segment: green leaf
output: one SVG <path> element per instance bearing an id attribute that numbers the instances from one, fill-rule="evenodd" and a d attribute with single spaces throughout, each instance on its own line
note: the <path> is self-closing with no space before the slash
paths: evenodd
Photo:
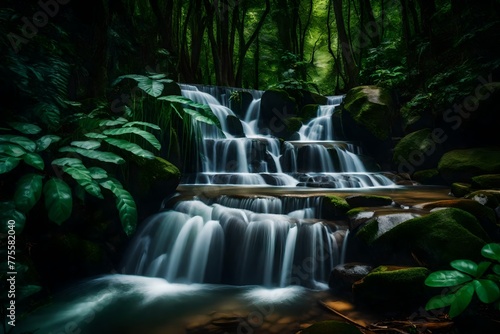
<path id="1" fill-rule="evenodd" d="M 108 176 L 107 172 L 103 169 L 99 167 L 90 167 L 88 169 L 93 179 L 104 179 L 108 177 Z"/>
<path id="2" fill-rule="evenodd" d="M 83 164 L 81 160 L 76 158 L 60 158 L 52 161 L 51 165 L 56 165 L 61 167 L 68 166 L 75 166 L 79 167 L 84 165 Z"/>
<path id="3" fill-rule="evenodd" d="M 477 271 L 478 267 L 476 263 L 474 261 L 468 260 L 455 260 L 450 263 L 452 267 L 460 271 L 468 274 L 474 276 L 476 276 Z"/>
<path id="4" fill-rule="evenodd" d="M 8 228 L 9 224 L 8 223 L 10 219 L 15 221 L 14 227 L 15 225 L 15 233 L 20 234 L 24 228 L 26 218 L 24 214 L 16 210 L 14 202 L 0 202 L 0 233 L 7 234 L 9 229 Z"/>
<path id="5" fill-rule="evenodd" d="M 453 318 L 459 315 L 466 309 L 470 302 L 474 293 L 474 283 L 470 282 L 458 290 L 454 295 L 456 298 L 452 301 L 449 316 Z"/>
<path id="6" fill-rule="evenodd" d="M 8 142 L 16 144 L 20 146 L 24 149 L 30 152 L 34 152 L 36 148 L 36 143 L 31 140 L 27 138 L 22 136 L 8 135 L 1 135 L 0 138 L 0 142 Z"/>
<path id="7" fill-rule="evenodd" d="M 109 127 L 113 126 L 120 125 L 127 123 L 129 121 L 126 119 L 121 117 L 114 120 L 104 120 L 98 123 L 100 127 L 105 126 Z"/>
<path id="8" fill-rule="evenodd" d="M 107 138 L 107 136 L 102 134 L 96 133 L 91 133 L 93 132 L 84 134 L 86 137 L 94 139 L 102 139 Z"/>
<path id="9" fill-rule="evenodd" d="M 158 150 L 160 150 L 161 146 L 161 145 L 154 135 L 146 131 L 137 128 L 131 127 L 126 128 L 110 129 L 104 131 L 103 133 L 107 135 L 117 135 L 132 134 L 130 133 L 136 134 L 142 137 L 146 140 L 154 147 Z"/>
<path id="10" fill-rule="evenodd" d="M 27 123 L 17 122 L 10 122 L 9 125 L 16 130 L 24 134 L 33 135 L 35 135 L 39 133 L 42 129 L 36 125 Z"/>
<path id="11" fill-rule="evenodd" d="M 71 152 L 79 154 L 86 157 L 104 162 L 112 163 L 117 164 L 122 164 L 126 161 L 121 157 L 113 153 L 94 150 L 88 150 L 66 146 L 59 149 L 60 152 Z"/>
<path id="12" fill-rule="evenodd" d="M 41 102 L 37 104 L 33 109 L 34 113 L 39 117 L 42 123 L 46 125 L 50 128 L 57 128 L 60 124 L 60 112 L 59 108 L 55 105 Z"/>
<path id="13" fill-rule="evenodd" d="M 474 286 L 476 293 L 481 301 L 484 303 L 492 303 L 500 298 L 500 290 L 497 284 L 491 280 L 483 279 L 474 280 Z"/>
<path id="14" fill-rule="evenodd" d="M 43 176 L 36 174 L 27 174 L 19 179 L 16 185 L 16 188 L 14 196 L 14 202 L 17 209 L 24 213 L 28 212 L 36 204 L 39 199 L 41 195 L 42 189 L 42 182 Z"/>
<path id="15" fill-rule="evenodd" d="M 493 267 L 493 272 L 497 274 L 498 275 L 500 275 L 500 266 L 499 264 L 495 264 Z"/>
<path id="16" fill-rule="evenodd" d="M 104 140 L 111 145 L 130 152 L 137 156 L 149 159 L 153 159 L 155 156 L 154 154 L 148 151 L 143 149 L 138 145 L 125 140 L 118 139 L 112 138 L 108 138 Z"/>
<path id="17" fill-rule="evenodd" d="M 438 309 L 446 307 L 450 305 L 453 301 L 456 298 L 454 294 L 449 294 L 445 295 L 439 295 L 431 298 L 427 303 L 425 307 L 426 310 Z"/>
<path id="18" fill-rule="evenodd" d="M 157 80 L 165 78 L 167 76 L 164 74 L 151 74 L 153 75 L 149 75 L 148 77 L 154 80 Z"/>
<path id="19" fill-rule="evenodd" d="M 183 108 L 183 111 L 188 114 L 196 120 L 199 121 L 216 126 L 220 129 L 221 127 L 220 122 L 208 105 L 198 104 L 187 98 L 180 96 L 164 96 L 157 99 L 164 100 L 173 103 L 179 103 L 192 108 Z M 180 112 L 175 106 L 173 107 L 179 112 Z"/>
<path id="20" fill-rule="evenodd" d="M 20 161 L 20 159 L 19 158 L 9 157 L 2 157 L 4 158 L 0 158 L 0 174 L 8 173 L 16 167 L 17 167 Z"/>
<path id="21" fill-rule="evenodd" d="M 22 286 L 19 288 L 19 292 L 17 297 L 16 299 L 20 301 L 21 301 L 41 291 L 41 287 L 40 286 L 32 285 L 25 285 L 27 286 Z"/>
<path id="22" fill-rule="evenodd" d="M 46 149 L 53 143 L 60 141 L 62 139 L 58 136 L 54 135 L 46 135 L 37 140 L 36 145 L 37 146 L 36 149 L 37 152 L 43 151 Z"/>
<path id="23" fill-rule="evenodd" d="M 8 143 L 4 144 L 0 144 L 0 154 L 2 154 L 17 158 L 21 157 L 26 154 L 26 151 L 22 148 L 15 144 Z"/>
<path id="24" fill-rule="evenodd" d="M 111 191 L 115 195 L 116 199 L 116 207 L 117 207 L 124 232 L 129 236 L 132 235 L 136 228 L 137 222 L 137 211 L 135 202 L 133 198 L 128 191 L 126 191 L 118 181 L 114 179 L 110 178 L 100 183 L 102 187 Z"/>
<path id="25" fill-rule="evenodd" d="M 145 76 L 139 75 L 135 75 L 126 75 L 118 77 L 113 84 L 114 86 L 122 80 L 126 78 L 135 80 L 138 84 L 139 88 L 144 91 L 148 94 L 154 97 L 160 96 L 164 88 L 164 86 L 162 83 Z"/>
<path id="26" fill-rule="evenodd" d="M 130 122 L 123 125 L 123 127 L 130 127 L 136 125 L 141 125 L 152 128 L 153 129 L 157 130 L 161 130 L 162 129 L 158 126 L 154 124 L 148 122 L 134 121 L 132 122 Z"/>
<path id="27" fill-rule="evenodd" d="M 480 278 L 485 273 L 492 263 L 489 261 L 483 261 L 478 264 L 477 274 L 476 272 L 476 278 Z"/>
<path id="28" fill-rule="evenodd" d="M 98 141 L 89 140 L 87 141 L 75 141 L 71 142 L 71 145 L 76 147 L 88 150 L 93 150 L 99 148 L 101 145 L 102 144 Z"/>
<path id="29" fill-rule="evenodd" d="M 483 247 L 481 252 L 484 257 L 498 261 L 500 261 L 500 244 L 496 243 L 491 243 L 489 244 L 488 244 Z"/>
<path id="30" fill-rule="evenodd" d="M 67 166 L 63 167 L 64 172 L 68 173 L 72 178 L 90 194 L 101 199 L 104 199 L 99 186 L 97 182 L 92 179 L 90 171 L 85 168 L 82 164 L 81 166 L 69 167 Z"/>
<path id="31" fill-rule="evenodd" d="M 72 197 L 71 188 L 63 180 L 56 178 L 51 178 L 45 185 L 43 189 L 45 200 L 45 206 L 48 213 L 49 219 L 59 225 L 61 225 L 65 221 L 71 216 L 72 208 Z"/>
<path id="32" fill-rule="evenodd" d="M 43 171 L 45 166 L 44 163 L 43 159 L 38 154 L 34 153 L 28 153 L 22 157 L 25 163 L 35 168 Z"/>
<path id="33" fill-rule="evenodd" d="M 473 279 L 469 276 L 464 274 L 458 271 L 438 271 L 430 274 L 425 281 L 425 285 L 432 287 L 449 287 L 462 284 Z"/>

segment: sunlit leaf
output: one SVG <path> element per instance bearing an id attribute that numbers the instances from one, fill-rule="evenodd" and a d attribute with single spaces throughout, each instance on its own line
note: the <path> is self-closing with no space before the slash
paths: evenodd
<path id="1" fill-rule="evenodd" d="M 89 140 L 87 141 L 75 141 L 71 142 L 71 145 L 76 147 L 88 150 L 93 150 L 99 148 L 101 145 L 102 144 L 98 141 Z"/>
<path id="2" fill-rule="evenodd" d="M 70 152 L 79 154 L 88 158 L 110 163 L 121 164 L 125 163 L 125 160 L 121 157 L 113 153 L 109 152 L 105 152 L 94 150 L 88 150 L 72 147 L 65 146 L 59 149 L 60 152 Z"/>
<path id="3" fill-rule="evenodd" d="M 37 203 L 40 198 L 42 190 L 42 182 L 43 176 L 36 174 L 27 174 L 20 178 L 16 185 L 16 189 L 14 195 L 14 202 L 17 209 L 24 213 L 28 212 Z"/>
<path id="4" fill-rule="evenodd" d="M 23 158 L 24 162 L 29 165 L 39 170 L 44 170 L 45 165 L 43 160 L 40 155 L 39 155 L 35 153 L 28 153 L 23 156 Z"/>
<path id="5" fill-rule="evenodd" d="M 156 97 L 160 96 L 164 88 L 164 86 L 161 82 L 157 81 L 145 76 L 139 75 L 124 75 L 116 79 L 113 85 L 115 85 L 123 79 L 127 78 L 135 80 L 138 84 L 139 88 L 151 96 Z"/>
<path id="6" fill-rule="evenodd" d="M 81 160 L 76 158 L 60 158 L 52 161 L 51 165 L 56 165 L 61 167 L 68 166 L 83 166 L 83 164 Z"/>
<path id="7" fill-rule="evenodd" d="M 457 297 L 452 300 L 449 316 L 453 318 L 459 315 L 466 309 L 470 302 L 474 293 L 474 283 L 470 282 L 458 290 L 453 296 Z"/>
<path id="8" fill-rule="evenodd" d="M 432 287 L 449 287 L 462 284 L 473 279 L 470 276 L 465 274 L 458 271 L 438 271 L 430 274 L 425 280 L 425 284 Z"/>
<path id="9" fill-rule="evenodd" d="M 483 247 L 481 252 L 484 257 L 498 261 L 500 261 L 500 244 L 496 243 L 491 243 L 489 244 L 488 244 Z"/>
<path id="10" fill-rule="evenodd" d="M 93 133 L 91 132 L 89 133 L 85 133 L 84 135 L 89 138 L 96 139 L 102 139 L 107 138 L 107 136 L 102 134 L 97 133 Z"/>
<path id="11" fill-rule="evenodd" d="M 154 147 L 158 150 L 160 150 L 161 146 L 160 142 L 157 140 L 155 136 L 148 132 L 134 127 L 126 127 L 128 128 L 123 128 L 111 129 L 105 130 L 103 133 L 107 135 L 113 135 L 136 134 L 140 136 L 146 140 Z"/>
<path id="12" fill-rule="evenodd" d="M 45 206 L 47 210 L 49 219 L 59 225 L 61 225 L 65 221 L 71 216 L 72 208 L 72 202 L 73 204 L 71 189 L 63 180 L 56 178 L 51 178 L 45 185 L 43 189 L 45 201 Z"/>
<path id="13" fill-rule="evenodd" d="M 108 177 L 108 176 L 107 172 L 103 169 L 99 167 L 90 167 L 88 169 L 93 179 L 104 179 Z"/>
<path id="14" fill-rule="evenodd" d="M 128 191 L 126 191 L 118 181 L 111 178 L 100 182 L 101 186 L 111 191 L 115 195 L 116 199 L 116 207 L 117 207 L 124 232 L 129 236 L 132 235 L 136 228 L 137 222 L 137 211 L 135 202 L 133 198 Z"/>
<path id="15" fill-rule="evenodd" d="M 77 167 L 69 167 L 67 166 L 63 167 L 64 172 L 68 173 L 72 178 L 90 194 L 96 197 L 103 199 L 103 195 L 102 194 L 98 183 L 92 179 L 90 172 L 82 165 Z"/>
<path id="16" fill-rule="evenodd" d="M 26 151 L 21 147 L 15 144 L 9 143 L 4 143 L 0 144 L 0 154 L 7 155 L 12 157 L 17 158 L 21 157 L 26 154 Z"/>
<path id="17" fill-rule="evenodd" d="M 155 156 L 154 154 L 148 151 L 143 149 L 138 145 L 125 140 L 118 139 L 112 138 L 108 138 L 104 140 L 111 145 L 130 152 L 137 156 L 149 159 L 153 159 Z"/>
<path id="18" fill-rule="evenodd" d="M 483 279 L 474 280 L 474 286 L 476 293 L 481 301 L 484 303 L 492 303 L 500 298 L 500 290 L 497 284 L 491 280 Z"/>
<path id="19" fill-rule="evenodd" d="M 468 260 L 455 260 L 450 263 L 452 267 L 460 271 L 468 274 L 474 276 L 476 276 L 477 270 L 477 265 L 474 261 Z"/>
<path id="20" fill-rule="evenodd" d="M 162 129 L 158 126 L 154 124 L 148 122 L 136 121 L 132 121 L 134 122 L 130 122 L 123 125 L 123 127 L 130 127 L 136 125 L 141 125 L 152 128 L 153 129 L 157 130 L 161 130 Z"/>
<path id="21" fill-rule="evenodd" d="M 32 152 L 34 152 L 36 148 L 36 143 L 31 140 L 27 138 L 22 136 L 8 135 L 1 135 L 0 138 L 0 142 L 8 142 L 16 144 L 20 146 L 27 151 Z"/>
<path id="22" fill-rule="evenodd" d="M 121 117 L 114 120 L 104 120 L 100 122 L 99 121 L 99 126 L 105 126 L 109 127 L 118 125 L 122 125 L 128 122 L 128 120 L 124 118 Z"/>

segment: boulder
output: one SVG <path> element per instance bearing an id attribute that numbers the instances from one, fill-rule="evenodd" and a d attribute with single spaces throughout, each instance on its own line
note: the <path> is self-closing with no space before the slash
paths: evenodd
<path id="1" fill-rule="evenodd" d="M 227 127 L 227 131 L 232 135 L 237 138 L 241 138 L 245 137 L 245 135 L 242 124 L 239 118 L 235 116 L 229 114 L 226 118 Z"/>
<path id="2" fill-rule="evenodd" d="M 416 171 L 413 175 L 413 177 L 418 183 L 428 185 L 443 185 L 446 183 L 445 182 L 440 175 L 438 170 L 436 169 L 425 169 L 427 170 L 422 170 Z"/>
<path id="3" fill-rule="evenodd" d="M 360 263 L 347 263 L 345 264 L 341 264 L 334 267 L 330 274 L 329 281 L 329 286 L 333 291 L 337 292 L 341 292 L 343 291 L 348 292 L 352 292 L 352 286 L 355 282 L 360 280 L 368 274 L 373 268 L 371 265 Z"/>
<path id="4" fill-rule="evenodd" d="M 386 196 L 366 195 L 354 195 L 344 198 L 351 207 L 367 207 L 386 206 L 391 205 L 393 201 L 390 197 Z"/>
<path id="5" fill-rule="evenodd" d="M 322 206 L 321 204 L 322 212 L 321 217 L 327 219 L 333 220 L 333 219 L 345 217 L 347 212 L 350 208 L 349 204 L 348 204 L 344 198 L 337 196 L 331 195 L 333 196 L 327 196 L 323 197 Z"/>
<path id="6" fill-rule="evenodd" d="M 385 252 L 384 256 L 391 256 L 395 254 L 411 254 L 427 267 L 434 269 L 446 268 L 453 259 L 467 259 L 476 260 L 480 259 L 481 249 L 491 239 L 474 216 L 463 210 L 455 208 L 445 208 L 423 216 L 408 220 L 381 234 L 379 230 L 368 224 L 360 229 L 356 236 L 360 236 L 365 240 L 376 250 L 381 250 Z"/>
<path id="7" fill-rule="evenodd" d="M 500 190 L 477 190 L 466 195 L 465 198 L 474 200 L 475 201 L 490 208 L 495 209 L 500 205 Z"/>
<path id="8" fill-rule="evenodd" d="M 396 165 L 399 172 L 406 172 L 412 174 L 417 170 L 428 169 L 436 167 L 440 158 L 444 152 L 443 151 L 440 145 L 443 141 L 439 131 L 428 128 L 426 129 L 422 129 L 411 133 L 402 138 L 396 145 L 394 149 L 393 161 Z"/>
<path id="9" fill-rule="evenodd" d="M 438 169 L 441 175 L 449 185 L 455 182 L 463 182 L 470 183 L 473 177 L 485 174 L 496 174 L 500 173 L 500 148 L 496 147 L 481 147 L 477 148 L 460 149 L 447 152 L 442 157 L 438 165 Z"/>
<path id="10" fill-rule="evenodd" d="M 375 86 L 359 86 L 348 91 L 342 104 L 340 109 L 344 134 L 347 139 L 361 142 L 366 149 L 368 154 L 376 158 L 378 163 L 385 166 L 390 163 L 390 153 L 392 146 L 391 138 L 392 134 L 391 122 L 395 116 L 392 98 L 390 94 L 386 89 Z"/>
<path id="11" fill-rule="evenodd" d="M 487 175 L 482 175 L 476 176 L 472 178 L 472 187 L 478 189 L 500 189 L 500 174 L 485 174 Z"/>
<path id="12" fill-rule="evenodd" d="M 365 243 L 370 244 L 380 237 L 385 233 L 389 231 L 398 225 L 404 222 L 409 220 L 421 216 L 414 213 L 392 213 L 394 214 L 379 215 L 372 218 L 368 220 L 362 228 L 357 232 L 356 236 L 365 242 Z"/>
<path id="13" fill-rule="evenodd" d="M 277 89 L 272 89 L 264 92 L 261 101 L 261 106 L 259 123 L 259 127 L 263 129 L 263 133 L 268 133 L 281 138 L 286 136 L 286 128 L 285 119 L 296 116 L 297 112 L 297 104 L 294 98 L 291 97 L 286 91 Z"/>
<path id="14" fill-rule="evenodd" d="M 471 191 L 471 184 L 467 183 L 464 183 L 456 182 L 451 185 L 451 194 L 456 197 L 463 197 L 470 193 Z"/>
<path id="15" fill-rule="evenodd" d="M 247 111 L 249 106 L 253 100 L 254 99 L 251 93 L 244 91 L 236 91 L 231 94 L 230 101 L 230 108 L 236 115 L 242 119 L 245 118 L 246 114 Z"/>
<path id="16" fill-rule="evenodd" d="M 427 268 L 419 267 L 380 266 L 373 270 L 363 278 L 353 284 L 353 296 L 355 301 L 364 303 L 375 306 L 379 309 L 387 309 L 396 310 L 402 308 L 406 309 L 411 308 L 426 300 L 428 288 L 424 284 L 425 280 L 430 273 Z"/>

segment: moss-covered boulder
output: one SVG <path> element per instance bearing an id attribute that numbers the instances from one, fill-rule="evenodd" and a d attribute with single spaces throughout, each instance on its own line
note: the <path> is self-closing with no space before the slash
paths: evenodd
<path id="1" fill-rule="evenodd" d="M 456 197 L 463 197 L 470 193 L 471 191 L 471 184 L 467 183 L 456 182 L 451 185 L 451 194 Z"/>
<path id="2" fill-rule="evenodd" d="M 362 142 L 365 146 L 368 153 L 376 158 L 380 164 L 387 164 L 390 160 L 390 151 L 392 147 L 392 121 L 395 117 L 395 113 L 391 96 L 389 92 L 383 88 L 375 86 L 360 86 L 349 90 L 345 97 L 340 109 L 345 138 L 352 140 Z"/>
<path id="3" fill-rule="evenodd" d="M 286 126 L 285 121 L 286 119 L 297 115 L 297 104 L 294 98 L 291 97 L 286 91 L 278 89 L 272 89 L 264 92 L 264 93 L 261 99 L 261 104 L 259 126 L 264 132 L 282 138 L 286 136 Z"/>
<path id="4" fill-rule="evenodd" d="M 500 190 L 478 190 L 470 193 L 465 196 L 465 198 L 474 200 L 475 201 L 485 206 L 495 209 L 500 205 Z"/>
<path id="5" fill-rule="evenodd" d="M 328 320 L 326 321 L 318 322 L 300 331 L 300 334 L 329 334 L 333 333 L 338 334 L 362 334 L 362 332 L 355 326 L 351 324 L 343 322 L 332 320 Z"/>
<path id="6" fill-rule="evenodd" d="M 329 219 L 334 219 L 338 218 L 345 217 L 347 212 L 350 208 L 349 204 L 348 204 L 344 198 L 337 196 L 331 195 L 333 196 L 324 196 L 322 203 L 322 218 Z"/>
<path id="7" fill-rule="evenodd" d="M 284 123 L 286 127 L 286 134 L 287 132 L 286 138 L 288 138 L 294 134 L 299 131 L 303 124 L 303 119 L 299 117 L 291 117 L 284 120 Z"/>
<path id="8" fill-rule="evenodd" d="M 397 253 L 404 253 L 411 254 L 427 267 L 434 269 L 447 267 L 450 261 L 457 259 L 464 259 L 479 260 L 481 249 L 490 239 L 478 220 L 471 214 L 463 210 L 455 208 L 444 208 L 424 216 L 411 219 L 400 224 L 380 235 L 376 229 L 371 229 L 368 225 L 360 229 L 359 233 L 367 234 L 362 238 L 371 242 L 372 247 L 381 247 L 390 254 Z"/>
<path id="9" fill-rule="evenodd" d="M 487 175 L 482 175 L 476 176 L 472 178 L 472 187 L 478 189 L 500 189 L 500 174 L 485 174 Z"/>
<path id="10" fill-rule="evenodd" d="M 357 207 L 367 207 L 386 206 L 391 205 L 393 201 L 390 197 L 386 196 L 370 195 L 353 195 L 345 198 L 345 199 L 349 205 L 354 208 Z"/>
<path id="11" fill-rule="evenodd" d="M 159 157 L 152 159 L 147 159 L 135 157 L 130 162 L 130 170 L 128 184 L 130 190 L 137 203 L 139 214 L 139 221 L 153 213 L 158 211 L 164 198 L 174 193 L 180 181 L 181 174 L 178 168 L 170 162 Z"/>
<path id="12" fill-rule="evenodd" d="M 388 309 L 411 308 L 426 300 L 428 288 L 424 284 L 426 278 L 430 272 L 427 268 L 418 267 L 379 266 L 373 270 L 361 280 L 353 284 L 353 295 L 356 302 L 363 302 L 384 309 Z"/>
<path id="13" fill-rule="evenodd" d="M 428 169 L 416 171 L 413 175 L 413 179 L 419 183 L 421 184 L 430 185 L 442 185 L 446 183 L 440 175 L 438 170 L 434 168 L 435 169 Z"/>
<path id="14" fill-rule="evenodd" d="M 303 108 L 306 105 L 316 104 L 319 105 L 323 105 L 327 104 L 327 98 L 321 95 L 304 89 L 288 89 L 288 88 L 284 90 L 296 101 L 299 110 Z"/>
<path id="15" fill-rule="evenodd" d="M 240 119 L 233 115 L 228 115 L 226 118 L 227 130 L 230 134 L 237 138 L 241 138 L 245 137 L 245 135 L 242 124 L 240 120 Z"/>
<path id="16" fill-rule="evenodd" d="M 485 174 L 496 174 L 500 173 L 500 148 L 496 147 L 481 147 L 479 148 L 462 149 L 450 151 L 444 154 L 438 164 L 438 169 L 443 178 L 450 184 L 454 182 L 465 182 L 470 183 L 473 177 Z"/>
<path id="17" fill-rule="evenodd" d="M 302 118 L 303 120 L 307 121 L 317 116 L 317 113 L 319 105 L 317 104 L 308 104 L 301 108 L 298 114 L 298 116 Z"/>
<path id="18" fill-rule="evenodd" d="M 337 292 L 345 292 L 349 293 L 352 292 L 352 285 L 356 282 L 360 280 L 370 273 L 373 268 L 371 265 L 362 263 L 348 263 L 335 266 L 331 272 L 329 278 L 329 286 L 332 291 Z"/>
<path id="19" fill-rule="evenodd" d="M 383 234 L 389 231 L 395 227 L 409 220 L 421 216 L 414 213 L 391 213 L 393 214 L 378 215 L 370 219 L 366 223 L 356 234 L 357 237 L 362 240 L 366 243 L 369 244 L 373 243 L 376 239 L 380 238 Z"/>

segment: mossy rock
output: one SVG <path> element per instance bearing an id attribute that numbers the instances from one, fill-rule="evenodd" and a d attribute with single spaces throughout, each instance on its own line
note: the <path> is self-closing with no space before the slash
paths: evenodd
<path id="1" fill-rule="evenodd" d="M 345 217 L 347 212 L 350 208 L 349 204 L 348 204 L 344 198 L 337 196 L 331 195 L 333 196 L 324 196 L 322 204 L 322 218 L 329 219 L 333 219 L 341 217 Z"/>
<path id="2" fill-rule="evenodd" d="M 421 205 L 422 208 L 427 209 L 441 208 L 448 207 L 461 209 L 471 214 L 476 217 L 486 232 L 488 232 L 489 236 L 492 237 L 495 235 L 497 229 L 496 220 L 496 215 L 493 209 L 482 204 L 477 201 L 470 199 L 452 199 L 450 200 L 444 200 L 432 202 Z"/>
<path id="3" fill-rule="evenodd" d="M 375 86 L 359 86 L 348 91 L 342 105 L 343 111 L 346 111 L 356 123 L 360 125 L 375 137 L 381 140 L 389 139 L 391 134 L 391 120 L 394 116 L 392 97 L 389 92 L 383 88 Z"/>
<path id="4" fill-rule="evenodd" d="M 419 183 L 421 184 L 430 185 L 441 185 L 445 184 L 444 180 L 442 178 L 439 173 L 440 172 L 436 169 L 425 169 L 427 170 L 422 170 L 416 171 L 413 175 L 413 179 Z"/>
<path id="5" fill-rule="evenodd" d="M 424 284 L 426 277 L 431 273 L 427 268 L 417 267 L 379 266 L 373 270 L 361 280 L 353 284 L 353 294 L 355 301 L 377 306 L 377 308 L 388 309 L 410 308 L 417 305 L 426 299 L 428 289 Z"/>
<path id="6" fill-rule="evenodd" d="M 289 95 L 286 91 L 278 89 L 271 89 L 264 92 L 261 99 L 261 104 L 259 124 L 260 128 L 265 132 L 280 138 L 284 138 L 286 135 L 286 126 L 284 122 L 287 118 L 294 117 L 297 115 L 297 104 L 294 98 Z"/>
<path id="7" fill-rule="evenodd" d="M 301 108 L 298 114 L 298 116 L 307 121 L 312 119 L 316 117 L 319 106 L 318 104 L 308 104 Z"/>
<path id="8" fill-rule="evenodd" d="M 481 249 L 490 239 L 476 218 L 471 214 L 463 210 L 455 208 L 446 208 L 431 213 L 427 215 L 409 220 L 396 226 L 379 237 L 374 239 L 373 245 L 392 245 L 392 252 L 410 252 L 430 269 L 447 268 L 450 262 L 456 259 L 463 259 L 480 260 Z"/>
<path id="9" fill-rule="evenodd" d="M 470 193 L 471 191 L 471 184 L 467 183 L 464 183 L 456 182 L 451 185 L 451 193 L 456 197 L 463 197 Z"/>
<path id="10" fill-rule="evenodd" d="M 393 201 L 390 197 L 386 196 L 370 195 L 352 195 L 354 196 L 349 196 L 345 198 L 348 204 L 352 207 L 367 207 L 386 206 L 391 205 Z"/>
<path id="11" fill-rule="evenodd" d="M 500 190 L 478 190 L 470 193 L 465 196 L 465 198 L 473 200 L 481 204 L 490 208 L 495 209 L 500 205 Z"/>
<path id="12" fill-rule="evenodd" d="M 228 115 L 226 118 L 227 126 L 227 131 L 232 135 L 237 138 L 243 138 L 246 136 L 245 135 L 241 121 L 237 117 L 232 115 Z"/>
<path id="13" fill-rule="evenodd" d="M 321 95 L 304 89 L 284 89 L 291 97 L 295 99 L 299 110 L 303 108 L 304 106 L 312 104 L 323 105 L 327 104 L 327 98 Z"/>
<path id="14" fill-rule="evenodd" d="M 376 216 L 367 221 L 366 223 L 356 234 L 357 237 L 362 240 L 366 243 L 369 244 L 373 243 L 376 239 L 380 238 L 383 234 L 389 231 L 398 225 L 403 223 L 408 220 L 421 216 L 414 213 L 395 213 L 389 214 Z"/>
<path id="15" fill-rule="evenodd" d="M 477 189 L 500 189 L 500 174 L 485 174 L 487 175 L 482 175 L 476 176 L 472 178 L 472 186 Z"/>
<path id="16" fill-rule="evenodd" d="M 327 320 L 329 321 L 324 321 L 316 323 L 300 331 L 301 334 L 329 334 L 333 333 L 338 334 L 362 334 L 362 332 L 355 326 L 348 323 L 331 320 Z"/>
<path id="17" fill-rule="evenodd" d="M 454 182 L 465 182 L 470 183 L 473 177 L 485 174 L 496 174 L 500 173 L 500 148 L 494 147 L 482 147 L 480 148 L 461 149 L 451 151 L 444 154 L 438 164 L 438 169 L 443 178 L 450 184 Z"/>
<path id="18" fill-rule="evenodd" d="M 299 117 L 290 117 L 292 118 L 287 118 L 284 122 L 288 132 L 291 134 L 295 133 L 295 132 L 299 131 L 303 124 L 303 119 Z"/>

